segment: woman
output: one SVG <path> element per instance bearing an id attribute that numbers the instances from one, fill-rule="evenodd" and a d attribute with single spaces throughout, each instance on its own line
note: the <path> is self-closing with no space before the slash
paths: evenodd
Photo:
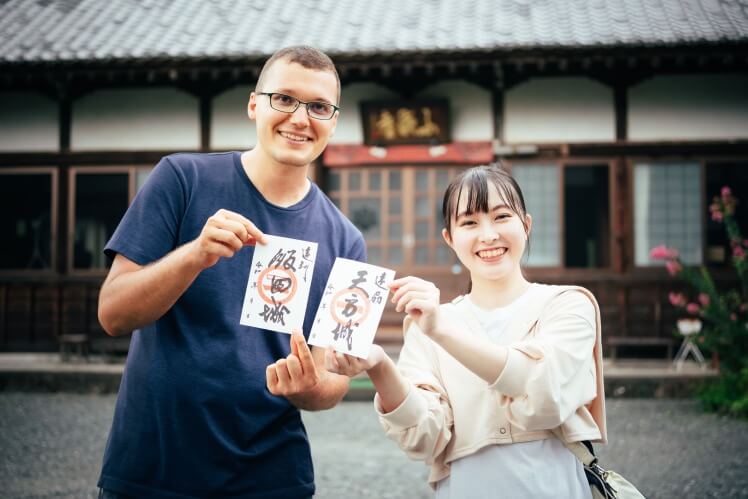
<path id="1" fill-rule="evenodd" d="M 439 305 L 439 290 L 434 284 L 412 276 L 396 279 L 391 286 L 396 310 L 407 313 L 404 323 L 405 342 L 397 365 L 375 344 L 366 360 L 326 350 L 326 369 L 351 376 L 366 370 L 376 389 L 375 406 L 386 433 L 412 458 L 423 460 L 432 467 L 428 482 L 436 489 L 436 499 L 502 497 L 591 498 L 582 465 L 561 441 L 606 441 L 599 312 L 595 298 L 584 288 L 530 283 L 523 275 L 520 263 L 527 245 L 532 224 L 519 186 L 511 176 L 496 166 L 469 168 L 450 183 L 443 200 L 444 238 L 471 276 L 471 292 L 446 304 Z"/>

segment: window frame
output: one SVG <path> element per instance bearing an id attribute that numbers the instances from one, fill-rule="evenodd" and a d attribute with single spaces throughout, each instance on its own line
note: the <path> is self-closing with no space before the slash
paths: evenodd
<path id="1" fill-rule="evenodd" d="M 629 226 L 625 236 L 627 241 L 626 248 L 628 267 L 632 275 L 639 276 L 651 271 L 660 272 L 661 276 L 668 275 L 665 267 L 658 265 L 637 265 L 635 259 L 635 222 L 633 214 L 635 200 L 634 183 L 634 171 L 637 163 L 655 163 L 660 164 L 664 163 L 689 162 L 698 163 L 700 171 L 700 195 L 702 226 L 702 260 L 701 264 L 713 271 L 715 275 L 732 272 L 728 265 L 710 264 L 707 259 L 708 242 L 707 238 L 708 208 L 711 199 L 707 191 L 707 173 L 708 165 L 714 165 L 722 163 L 748 162 L 748 156 L 734 155 L 725 156 L 707 155 L 669 155 L 661 156 L 639 155 L 626 156 L 625 162 L 627 175 L 627 189 L 629 193 L 627 197 L 627 211 L 631 214 Z"/>
<path id="2" fill-rule="evenodd" d="M 616 182 L 616 159 L 609 157 L 580 157 L 548 158 L 539 157 L 508 160 L 503 161 L 511 174 L 515 165 L 555 165 L 557 169 L 557 181 L 559 190 L 558 209 L 558 223 L 560 228 L 558 244 L 560 266 L 529 266 L 523 263 L 523 268 L 533 273 L 538 272 L 549 272 L 554 275 L 573 273 L 582 276 L 604 272 L 612 272 L 616 269 L 615 258 L 616 253 L 615 218 L 619 188 Z M 591 166 L 608 169 L 608 223 L 609 231 L 607 241 L 607 247 L 609 256 L 607 265 L 593 268 L 583 267 L 566 267 L 566 250 L 565 239 L 566 235 L 565 214 L 564 210 L 566 197 L 564 186 L 565 173 L 567 168 L 585 167 L 583 166 Z M 530 251 L 532 251 L 532 232 L 530 238 Z"/>
<path id="3" fill-rule="evenodd" d="M 50 205 L 50 267 L 43 269 L 23 269 L 19 268 L 7 269 L 0 269 L 0 276 L 15 276 L 19 275 L 28 276 L 49 276 L 57 273 L 58 240 L 59 192 L 59 168 L 55 166 L 36 166 L 34 167 L 12 167 L 0 169 L 0 175 L 49 174 L 51 182 Z"/>
<path id="4" fill-rule="evenodd" d="M 93 276 L 102 277 L 108 275 L 109 267 L 100 268 L 80 269 L 74 267 L 74 251 L 76 208 L 76 179 L 78 174 L 128 174 L 127 209 L 129 207 L 137 191 L 137 171 L 142 170 L 152 170 L 154 165 L 120 165 L 104 166 L 98 165 L 96 166 L 82 166 L 70 167 L 68 171 L 68 199 L 66 228 L 67 232 L 65 269 L 67 274 L 71 276 Z"/>
<path id="5" fill-rule="evenodd" d="M 383 201 L 380 211 L 381 240 L 372 242 L 366 241 L 367 248 L 379 248 L 382 253 L 381 261 L 377 264 L 398 270 L 414 268 L 424 274 L 445 272 L 449 274 L 453 273 L 453 266 L 459 262 L 454 254 L 450 255 L 450 263 L 436 263 L 436 252 L 439 244 L 447 244 L 434 236 L 424 242 L 428 252 L 430 262 L 425 265 L 415 263 L 416 250 L 419 242 L 416 238 L 416 223 L 425 217 L 416 215 L 416 196 L 429 198 L 438 194 L 440 201 L 442 193 L 436 191 L 436 175 L 438 171 L 446 170 L 448 180 L 467 166 L 446 164 L 432 165 L 413 164 L 392 166 L 388 165 L 374 165 L 343 167 L 328 167 L 330 173 L 341 173 L 339 191 L 331 191 L 327 184 L 322 189 L 332 199 L 338 201 L 341 212 L 348 216 L 349 212 L 349 203 L 351 198 L 377 198 Z M 389 174 L 381 177 L 381 190 L 372 192 L 369 188 L 369 174 L 363 177 L 360 189 L 352 193 L 349 188 L 349 177 L 351 173 L 376 171 L 384 173 L 395 171 L 399 172 L 401 177 L 400 190 L 391 190 Z M 389 201 L 393 196 L 401 199 L 401 210 L 398 221 L 402 224 L 402 235 L 400 241 L 391 240 L 387 230 L 391 221 L 389 210 Z M 402 263 L 392 264 L 386 260 L 389 249 L 396 242 L 402 250 Z M 417 171 L 429 172 L 427 190 L 417 192 L 416 183 Z M 441 219 L 434 219 L 435 224 L 441 224 Z"/>

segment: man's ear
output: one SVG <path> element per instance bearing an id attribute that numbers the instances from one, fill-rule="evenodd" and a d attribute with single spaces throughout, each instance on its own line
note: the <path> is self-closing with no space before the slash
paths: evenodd
<path id="1" fill-rule="evenodd" d="M 256 118 L 257 94 L 255 92 L 251 92 L 247 108 L 247 114 L 250 120 L 255 120 Z"/>
<path id="2" fill-rule="evenodd" d="M 452 241 L 449 233 L 446 228 L 443 228 L 441 233 L 443 238 L 448 246 L 453 249 Z"/>

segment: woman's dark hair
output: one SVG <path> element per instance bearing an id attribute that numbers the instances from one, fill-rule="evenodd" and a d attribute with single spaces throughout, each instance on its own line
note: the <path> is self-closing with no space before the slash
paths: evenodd
<path id="1" fill-rule="evenodd" d="M 452 220 L 456 218 L 462 196 L 467 196 L 466 213 L 489 212 L 493 207 L 488 206 L 488 201 L 491 185 L 495 188 L 504 203 L 520 218 L 527 234 L 528 230 L 526 219 L 526 207 L 521 190 L 515 179 L 498 164 L 473 167 L 463 171 L 451 181 L 444 194 L 442 209 L 445 227 L 451 236 Z"/>

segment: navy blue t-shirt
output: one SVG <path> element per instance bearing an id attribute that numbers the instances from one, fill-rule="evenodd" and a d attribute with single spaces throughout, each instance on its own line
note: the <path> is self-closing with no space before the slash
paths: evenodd
<path id="1" fill-rule="evenodd" d="M 313 467 L 307 437 L 299 412 L 287 399 L 271 395 L 266 387 L 265 368 L 290 352 L 288 335 L 239 325 L 242 306 L 254 248 L 245 246 L 233 258 L 221 258 L 216 265 L 204 270 L 164 316 L 133 334 L 98 486 L 138 498 L 222 497 L 263 499 L 308 497 L 314 493 Z M 162 159 L 134 200 L 104 251 L 112 258 L 117 252 L 140 265 L 151 263 L 199 235 L 207 219 L 221 208 L 244 215 L 265 233 L 319 243 L 303 330 L 307 337 L 328 276 L 336 256 L 365 261 L 366 251 L 362 235 L 314 184 L 302 201 L 285 209 L 266 201 L 243 171 L 239 152 L 214 154 L 177 154 Z"/>

